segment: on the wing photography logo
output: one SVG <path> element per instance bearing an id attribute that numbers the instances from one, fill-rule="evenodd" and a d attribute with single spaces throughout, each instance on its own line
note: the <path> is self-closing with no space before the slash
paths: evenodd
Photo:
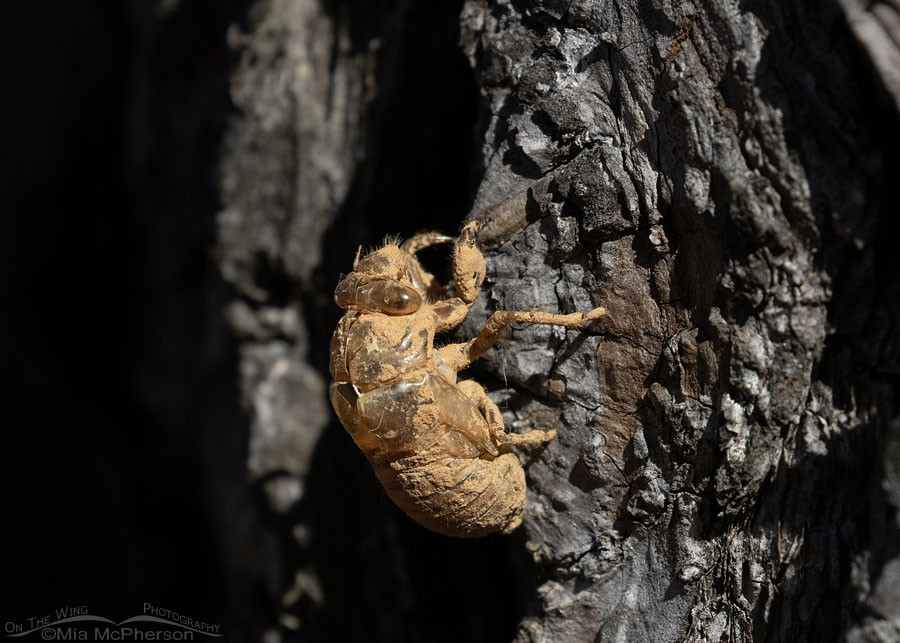
<path id="1" fill-rule="evenodd" d="M 171 610 L 144 603 L 142 613 L 118 622 L 89 612 L 88 606 L 66 606 L 55 610 L 53 614 L 29 617 L 21 621 L 6 621 L 4 628 L 7 637 L 29 639 L 37 636 L 46 641 L 185 641 L 200 640 L 206 637 L 221 637 L 220 625 L 205 622 Z"/>

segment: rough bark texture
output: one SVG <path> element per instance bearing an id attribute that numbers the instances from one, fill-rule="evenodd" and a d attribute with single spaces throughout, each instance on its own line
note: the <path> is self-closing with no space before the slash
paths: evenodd
<path id="1" fill-rule="evenodd" d="M 13 35 L 16 50 L 59 52 L 77 43 L 77 73 L 62 73 L 64 54 L 39 61 L 16 106 L 27 127 L 9 137 L 16 156 L 7 177 L 14 210 L 52 212 L 9 225 L 1 274 L 13 285 L 8 352 L 17 380 L 10 397 L 26 419 L 13 434 L 10 490 L 33 481 L 11 506 L 14 560 L 3 566 L 19 594 L 9 608 L 18 619 L 82 601 L 108 618 L 131 617 L 146 600 L 222 625 L 228 640 L 705 641 L 900 641 L 900 422 L 895 422 L 900 368 L 900 262 L 894 247 L 900 130 L 896 105 L 897 2 L 710 3 L 547 1 L 168 0 L 104 5 L 97 15 L 69 7 L 43 47 L 32 46 L 28 30 Z M 571 312 L 605 306 L 609 314 L 587 332 L 517 326 L 469 372 L 489 390 L 512 430 L 556 428 L 560 436 L 524 462 L 530 487 L 524 526 L 511 536 L 458 541 L 424 531 L 388 501 L 369 466 L 331 413 L 326 400 L 328 341 L 339 316 L 330 294 L 359 247 L 430 228 L 454 234 L 468 217 L 480 218 L 489 277 L 460 337 L 472 337 L 492 311 L 503 308 Z M 41 10 L 24 7 L 12 24 L 43 25 Z M 38 531 L 54 538 L 34 556 L 22 556 Z M 424 261 L 440 269 L 447 255 L 435 250 Z"/>
<path id="2" fill-rule="evenodd" d="M 898 347 L 888 319 L 897 319 L 896 274 L 877 239 L 890 206 L 882 182 L 890 166 L 873 129 L 868 77 L 858 75 L 837 7 L 781 10 L 778 3 L 614 7 L 587 3 L 469 3 L 464 10 L 464 42 L 492 106 L 486 146 L 487 169 L 475 203 L 488 205 L 540 178 L 524 228 L 497 247 L 488 306 L 606 307 L 610 315 L 597 344 L 516 336 L 515 360 L 496 352 L 487 367 L 530 396 L 523 418 L 542 408 L 565 437 L 531 468 L 534 511 L 526 526 L 530 548 L 551 573 L 539 590 L 542 612 L 521 624 L 518 640 L 827 640 L 853 629 L 854 636 L 900 636 L 894 607 L 859 626 L 862 604 L 884 569 L 874 560 L 897 545 L 896 522 L 883 522 L 885 500 L 877 486 L 887 423 L 896 413 L 888 373 L 897 373 Z M 897 133 L 889 113 L 881 122 Z"/>
<path id="3" fill-rule="evenodd" d="M 378 638 L 433 638 L 453 619 L 468 639 L 494 619 L 492 603 L 530 575 L 541 579 L 533 597 L 527 590 L 509 609 L 520 612 L 517 641 L 892 640 L 899 637 L 896 472 L 888 464 L 888 422 L 896 413 L 898 267 L 886 239 L 892 197 L 884 179 L 896 170 L 897 117 L 880 100 L 837 4 L 717 3 L 465 2 L 460 39 L 486 103 L 480 147 L 484 170 L 470 212 L 487 223 L 480 239 L 488 255 L 488 277 L 482 297 L 459 335 L 473 336 L 493 309 L 584 311 L 602 304 L 609 314 L 592 333 L 538 327 L 516 329 L 474 369 L 514 427 L 556 428 L 561 436 L 526 465 L 531 489 L 522 539 L 486 544 L 495 551 L 523 547 L 538 565 L 508 572 L 460 562 L 487 555 L 480 544 L 446 542 L 420 532 L 380 499 L 372 478 L 325 408 L 322 346 L 329 328 L 328 291 L 358 242 L 376 242 L 374 222 L 404 194 L 375 203 L 374 163 L 393 141 L 393 88 L 409 71 L 397 43 L 426 27 L 410 5 L 399 4 L 373 18 L 352 38 L 356 7 L 272 1 L 260 5 L 232 87 L 241 115 L 230 126 L 223 163 L 220 265 L 239 295 L 230 310 L 241 337 L 242 388 L 251 420 L 249 472 L 288 527 L 283 628 L 325 635 L 346 599 Z M 451 190 L 466 194 L 466 183 L 444 183 L 420 202 L 415 227 L 454 226 L 453 215 L 432 214 Z M 492 583 L 485 599 L 458 594 L 432 602 L 434 586 L 468 587 Z M 430 111 L 412 92 L 418 119 Z M 426 130 L 449 125 L 436 116 Z M 364 637 L 344 622 L 341 633 Z M 352 572 L 337 572 L 341 555 Z M 323 514 L 321 501 L 341 506 Z"/>

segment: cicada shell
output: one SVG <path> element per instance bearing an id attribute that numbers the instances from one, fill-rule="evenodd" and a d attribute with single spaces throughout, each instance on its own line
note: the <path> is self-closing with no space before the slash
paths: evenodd
<path id="1" fill-rule="evenodd" d="M 388 244 L 357 261 L 351 274 L 337 284 L 335 302 L 347 311 L 339 323 L 331 342 L 331 401 L 340 420 L 372 466 L 390 498 L 412 518 L 427 528 L 450 536 L 475 537 L 495 532 L 508 533 L 521 524 L 526 504 L 525 472 L 510 447 L 532 448 L 553 439 L 555 431 L 532 431 L 524 435 L 506 433 L 499 410 L 476 381 L 458 381 L 457 374 L 492 345 L 509 322 L 557 324 L 576 329 L 603 314 L 601 307 L 587 314 L 557 315 L 541 312 L 497 311 L 476 337 L 470 341 L 434 348 L 434 335 L 459 326 L 477 297 L 485 272 L 484 258 L 475 243 L 476 223 L 468 224 L 457 240 L 433 233 L 419 235 L 400 245 Z M 454 242 L 453 263 L 455 297 L 444 297 L 440 283 L 418 263 L 415 252 L 429 244 Z"/>

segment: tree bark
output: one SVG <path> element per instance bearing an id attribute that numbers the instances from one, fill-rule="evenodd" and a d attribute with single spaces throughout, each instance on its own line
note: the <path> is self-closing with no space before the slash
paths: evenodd
<path id="1" fill-rule="evenodd" d="M 888 209 L 883 181 L 895 159 L 877 137 L 896 134 L 896 118 L 876 104 L 836 7 L 784 12 L 773 2 L 751 10 L 723 3 L 687 9 L 676 6 L 603 8 L 577 3 L 466 4 L 464 41 L 492 107 L 489 139 L 495 142 L 475 204 L 492 203 L 509 188 L 540 179 L 548 186 L 532 190 L 533 222 L 497 248 L 489 301 L 581 308 L 600 304 L 610 312 L 595 349 L 588 341 L 521 365 L 496 353 L 488 368 L 550 403 L 564 438 L 531 471 L 535 510 L 525 529 L 535 557 L 553 571 L 538 591 L 543 613 L 522 622 L 520 640 L 816 640 L 898 634 L 895 607 L 860 618 L 868 594 L 885 569 L 873 560 L 897 545 L 896 519 L 885 520 L 885 498 L 878 486 L 888 420 L 895 415 L 890 374 L 897 374 L 897 346 L 886 320 L 896 318 L 896 264 L 879 248 Z"/>
<path id="2" fill-rule="evenodd" d="M 234 290 L 228 316 L 239 341 L 241 389 L 249 424 L 248 477 L 274 518 L 270 528 L 280 542 L 266 582 L 279 615 L 267 635 L 301 639 L 597 641 L 888 641 L 900 638 L 900 485 L 896 387 L 900 367 L 898 261 L 891 247 L 892 181 L 897 173 L 898 114 L 878 88 L 890 85 L 856 42 L 839 3 L 783 6 L 778 2 L 685 4 L 477 0 L 433 10 L 406 1 L 382 4 L 269 1 L 254 5 L 246 32 L 231 32 L 241 57 L 230 86 L 237 112 L 227 128 L 221 162 L 217 263 Z M 369 468 L 326 406 L 327 342 L 338 315 L 329 298 L 340 271 L 348 272 L 358 244 L 374 245 L 382 235 L 434 228 L 453 234 L 468 212 L 485 223 L 479 240 L 489 262 L 486 286 L 459 335 L 472 338 L 494 309 L 582 312 L 603 305 L 609 314 L 588 332 L 518 327 L 470 370 L 502 408 L 508 428 L 557 428 L 559 438 L 526 462 L 530 498 L 524 526 L 517 536 L 465 543 L 426 533 L 385 501 Z M 454 53 L 457 18 L 461 46 L 475 73 L 475 85 Z"/>

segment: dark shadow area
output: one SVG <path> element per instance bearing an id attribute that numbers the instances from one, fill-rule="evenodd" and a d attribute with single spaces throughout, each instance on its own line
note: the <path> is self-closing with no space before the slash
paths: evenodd
<path id="1" fill-rule="evenodd" d="M 366 250 L 379 246 L 388 234 L 406 238 L 420 231 L 437 230 L 452 235 L 458 231 L 471 204 L 481 173 L 479 147 L 481 138 L 477 125 L 482 107 L 472 71 L 458 46 L 460 2 L 443 3 L 439 6 L 383 2 L 376 5 L 358 0 L 333 0 L 323 4 L 337 23 L 348 22 L 354 49 L 368 49 L 373 38 L 383 40 L 374 79 L 380 91 L 365 118 L 369 135 L 363 161 L 358 167 L 343 207 L 324 239 L 323 262 L 314 275 L 314 284 L 305 303 L 312 312 L 307 320 L 314 336 L 330 338 L 340 314 L 331 297 L 339 275 L 349 273 L 359 245 Z M 327 370 L 327 345 L 314 348 L 309 360 L 323 372 Z M 406 31 L 398 33 L 401 23 Z"/>
<path id="2" fill-rule="evenodd" d="M 367 462 L 335 418 L 318 443 L 307 480 L 309 488 L 291 521 L 281 527 L 289 567 L 313 570 L 322 584 L 322 602 L 300 605 L 298 639 L 316 641 L 493 641 L 510 639 L 533 592 L 533 574 L 523 547 L 517 536 L 462 540 L 431 533 L 409 519 L 386 496 Z M 355 48 L 367 48 L 372 37 L 384 38 L 375 75 L 380 94 L 366 116 L 370 138 L 347 199 L 325 240 L 324 259 L 315 276 L 316 287 L 304 304 L 313 337 L 309 359 L 320 370 L 327 373 L 328 343 L 341 312 L 330 298 L 339 275 L 350 271 L 358 245 L 371 250 L 388 234 L 406 238 L 425 229 L 455 235 L 468 212 L 478 179 L 480 98 L 473 74 L 458 46 L 460 2 L 383 6 L 377 12 L 367 2 L 332 2 L 331 10 L 336 20 L 349 20 Z M 446 279 L 449 246 L 423 252 L 424 265 Z M 294 522 L 310 526 L 311 539 L 308 549 L 300 551 L 289 539 Z M 404 33 L 394 33 L 393 19 L 404 23 Z"/>
<path id="3" fill-rule="evenodd" d="M 282 629 L 285 640 L 508 641 L 534 595 L 535 577 L 520 535 L 465 541 L 432 534 L 412 522 L 387 500 L 368 464 L 335 421 L 317 446 L 303 501 L 287 519 L 270 514 L 246 482 L 247 418 L 240 405 L 238 345 L 221 313 L 232 297 L 212 258 L 218 202 L 215 169 L 230 104 L 227 81 L 236 59 L 224 40 L 230 24 L 245 27 L 249 1 L 118 2 L 94 0 L 85 5 L 3 7 L 4 24 L 20 26 L 6 40 L 12 98 L 6 102 L 2 195 L 2 361 L 10 384 L 3 395 L 6 532 L 11 536 L 3 561 L 4 579 L 13 592 L 1 611 L 4 621 L 26 621 L 74 604 L 116 622 L 140 614 L 145 603 L 223 627 L 226 640 L 260 640 L 263 629 L 274 626 L 280 607 L 272 603 L 297 569 L 311 569 L 322 584 L 322 600 L 301 603 L 297 633 Z M 330 2 L 333 20 L 349 22 L 354 47 L 368 48 L 375 36 L 382 40 L 375 82 L 380 94 L 367 115 L 368 147 L 338 220 L 324 239 L 323 262 L 303 296 L 314 366 L 327 372 L 328 342 L 340 313 L 330 298 L 339 273 L 348 271 L 358 245 L 376 246 L 387 233 L 405 236 L 431 228 L 455 234 L 468 211 L 479 177 L 479 89 L 457 44 L 460 1 L 445 4 Z M 279 282 L 283 267 L 265 265 L 262 276 L 278 303 L 297 294 L 297 284 Z M 309 547 L 299 550 L 294 529 L 299 522 L 310 527 Z M 436 249 L 428 263 L 444 264 L 446 249 Z"/>
<path id="4" fill-rule="evenodd" d="M 227 294 L 211 256 L 217 201 L 213 170 L 229 103 L 226 84 L 233 57 L 223 38 L 229 23 L 241 20 L 245 2 L 182 2 L 162 17 L 151 3 L 92 0 L 86 3 L 4 3 L 6 77 L 11 90 L 4 100 L 1 258 L 3 399 L 5 548 L 2 565 L 7 595 L 1 614 L 4 621 L 26 622 L 72 605 L 117 622 L 143 613 L 145 603 L 222 627 L 236 640 L 256 638 L 264 608 L 254 584 L 264 560 L 251 503 L 243 484 L 246 430 L 238 404 L 236 346 L 220 314 Z"/>

